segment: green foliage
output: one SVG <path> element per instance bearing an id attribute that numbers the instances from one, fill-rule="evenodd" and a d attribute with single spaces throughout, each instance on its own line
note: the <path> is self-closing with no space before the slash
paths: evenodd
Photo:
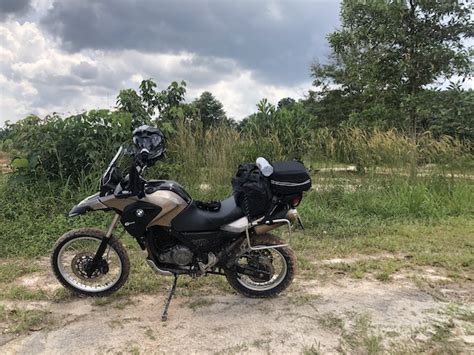
<path id="1" fill-rule="evenodd" d="M 402 220 L 406 221 L 420 219 L 439 219 L 448 216 L 469 216 L 474 214 L 474 210 L 471 202 L 474 197 L 473 184 L 467 181 L 454 181 L 440 177 L 419 178 L 414 184 L 401 177 L 382 178 L 378 177 L 360 181 L 349 179 L 334 180 L 331 185 L 322 185 L 319 192 L 312 192 L 307 194 L 298 210 L 304 218 L 308 227 L 322 229 L 328 231 L 333 231 L 352 223 L 357 224 L 371 223 L 378 221 Z"/>
<path id="2" fill-rule="evenodd" d="M 12 178 L 6 183 L 0 183 L 0 203 L 2 207 L 0 211 L 0 255 L 16 255 L 27 256 L 44 254 L 51 250 L 55 240 L 66 231 L 70 229 L 88 226 L 96 226 L 105 228 L 110 221 L 110 215 L 98 213 L 90 214 L 80 218 L 68 219 L 65 215 L 71 208 L 85 197 L 97 191 L 98 177 L 82 177 L 79 182 L 37 180 L 31 179 L 21 182 Z"/>
<path id="3" fill-rule="evenodd" d="M 109 216 L 96 213 L 70 220 L 63 216 L 74 204 L 96 191 L 98 179 L 119 145 L 130 142 L 133 126 L 157 120 L 157 125 L 167 133 L 168 158 L 147 171 L 148 177 L 178 180 L 196 199 L 222 199 L 231 193 L 230 180 L 240 163 L 253 161 L 261 155 L 270 160 L 303 159 L 309 167 L 332 163 L 355 164 L 360 172 L 368 172 L 344 181 L 320 181 L 315 177 L 315 189 L 307 194 L 300 209 L 310 227 L 334 231 L 334 236 L 350 227 L 354 234 L 363 233 L 368 225 L 399 219 L 415 219 L 428 220 L 456 216 L 472 216 L 472 182 L 454 180 L 454 174 L 473 167 L 472 146 L 469 142 L 441 134 L 443 129 L 422 134 L 415 138 L 397 130 L 363 129 L 346 125 L 337 129 L 321 128 L 327 122 L 314 112 L 306 100 L 296 101 L 290 98 L 281 99 L 276 107 L 265 99 L 258 103 L 256 112 L 243 121 L 237 129 L 222 116 L 221 105 L 207 92 L 192 104 L 184 104 L 185 84 L 172 83 L 167 89 L 157 92 L 153 80 L 142 81 L 139 94 L 132 90 L 121 91 L 118 111 L 96 110 L 64 118 L 54 115 L 43 118 L 29 116 L 2 131 L 2 145 L 9 149 L 15 173 L 0 185 L 0 255 L 39 255 L 48 251 L 56 238 L 69 228 L 91 225 L 106 227 Z M 451 122 L 450 117 L 469 122 L 469 112 L 462 109 L 444 111 L 426 106 L 420 112 L 426 120 Z M 436 164 L 430 167 L 423 167 L 423 174 L 440 178 L 404 178 L 413 160 L 414 150 L 416 165 Z M 450 100 L 470 101 L 470 97 L 453 86 L 449 90 Z M 199 115 L 204 114 L 207 119 L 192 119 Z M 374 178 L 380 175 L 390 175 L 387 179 Z M 458 135 L 460 127 L 453 125 Z M 450 172 L 453 179 L 444 178 Z"/>
<path id="4" fill-rule="evenodd" d="M 267 153 L 267 157 L 274 158 L 285 157 L 290 159 L 297 158 L 302 158 L 308 151 L 311 144 L 313 130 L 316 125 L 315 118 L 308 113 L 302 102 L 297 102 L 288 98 L 280 101 L 277 108 L 265 99 L 263 99 L 257 104 L 258 112 L 243 120 L 240 126 L 241 131 L 253 139 L 260 141 L 264 147 L 266 142 L 273 143 L 273 153 Z"/>
<path id="5" fill-rule="evenodd" d="M 15 308 L 7 310 L 2 304 L 0 307 L 0 321 L 11 325 L 9 328 L 5 329 L 5 333 L 11 333 L 18 334 L 25 333 L 31 330 L 36 328 L 41 329 L 45 327 L 50 321 L 50 316 L 49 312 L 43 310 L 33 309 L 19 308 Z"/>
<path id="6" fill-rule="evenodd" d="M 468 166 L 473 158 L 470 144 L 449 136 L 442 136 L 437 139 L 428 132 L 415 139 L 409 135 L 393 130 L 384 131 L 376 129 L 371 130 L 356 128 L 342 128 L 334 132 L 328 129 L 320 129 L 314 132 L 308 154 L 319 159 L 354 164 L 359 167 L 373 169 L 380 167 L 399 169 L 405 169 L 413 163 L 412 152 L 418 150 L 417 164 L 439 164 L 438 167 L 448 170 L 461 169 Z"/>
<path id="7" fill-rule="evenodd" d="M 125 90 L 121 90 L 117 98 L 117 106 L 120 112 L 126 112 L 131 114 L 133 120 L 132 123 L 134 128 L 144 124 L 149 124 L 151 121 L 150 113 L 154 113 L 148 109 L 144 108 L 143 98 L 139 96 L 135 90 L 131 89 L 127 89 Z"/>
<path id="8" fill-rule="evenodd" d="M 427 130 L 430 130 L 436 137 L 444 134 L 454 137 L 459 137 L 468 141 L 474 142 L 474 121 L 473 117 L 474 111 L 474 92 L 472 89 L 468 90 L 462 90 L 458 84 L 452 83 L 447 90 L 440 91 L 438 90 L 426 90 L 423 94 L 419 110 L 420 122 L 420 126 Z"/>
<path id="9" fill-rule="evenodd" d="M 324 113 L 337 106 L 336 101 L 342 105 L 342 112 L 330 113 L 331 121 L 337 124 L 348 119 L 354 124 L 365 127 L 393 127 L 409 129 L 413 132 L 419 131 L 420 108 L 426 98 L 424 94 L 427 86 L 434 84 L 440 79 L 450 78 L 455 75 L 468 78 L 472 73 L 470 66 L 470 53 L 465 49 L 466 39 L 473 36 L 473 26 L 468 2 L 440 2 L 412 0 L 408 1 L 357 1 L 347 0 L 342 3 L 341 14 L 342 28 L 328 35 L 329 44 L 332 50 L 331 63 L 322 65 L 317 63 L 312 66 L 312 73 L 318 94 L 313 94 L 315 112 Z M 328 108 L 318 108 L 318 103 Z"/>
<path id="10" fill-rule="evenodd" d="M 402 176 L 390 175 L 359 176 L 355 175 L 336 175 L 332 177 L 322 174 L 317 174 L 313 176 L 314 189 L 306 194 L 301 205 L 298 209 L 306 226 L 316 234 L 325 231 L 335 238 L 346 238 L 349 232 L 353 236 L 365 236 L 368 228 L 377 228 L 397 221 L 402 224 L 410 222 L 426 223 L 457 217 L 472 219 L 474 212 L 472 201 L 474 197 L 473 182 L 469 180 L 455 179 L 440 176 L 420 177 L 414 182 Z M 0 255 L 31 256 L 44 254 L 50 251 L 56 239 L 69 229 L 90 226 L 106 229 L 111 219 L 111 215 L 107 213 L 89 213 L 82 217 L 66 218 L 65 214 L 76 203 L 97 190 L 97 179 L 83 177 L 80 184 L 40 181 L 31 181 L 0 184 Z M 235 172 L 236 165 L 228 163 L 224 154 L 219 152 L 222 147 L 221 142 L 198 157 L 199 161 L 212 157 L 216 159 L 201 167 L 192 160 L 188 160 L 189 166 L 180 168 L 173 178 L 182 183 L 194 198 L 207 200 L 227 198 L 231 193 L 230 178 Z M 150 178 L 154 178 L 158 175 L 153 170 L 148 173 Z M 124 242 L 132 244 L 132 239 L 124 236 Z M 119 229 L 116 234 L 123 235 L 123 231 Z M 158 165 L 154 168 L 160 170 L 162 166 Z"/>
<path id="11" fill-rule="evenodd" d="M 9 125 L 10 132 L 9 136 L 13 143 L 12 146 L 22 154 L 20 162 L 28 161 L 28 168 L 31 173 L 51 177 L 60 177 L 64 179 L 70 177 L 76 178 L 82 174 L 100 170 L 104 168 L 120 144 L 129 140 L 131 132 L 131 119 L 130 114 L 120 111 L 96 110 L 64 118 L 54 115 L 41 119 L 35 116 L 30 116 L 14 124 Z M 15 166 L 24 168 L 26 164 Z"/>
<path id="12" fill-rule="evenodd" d="M 154 90 L 157 86 L 155 82 L 149 79 L 143 80 L 140 86 L 140 96 L 135 90 L 131 89 L 121 90 L 117 98 L 117 106 L 119 110 L 130 113 L 133 118 L 133 128 L 145 124 L 150 124 L 154 118 L 155 123 L 159 123 L 165 127 L 164 131 L 173 132 L 173 125 L 177 119 L 183 119 L 185 110 L 184 100 L 186 92 L 186 81 L 179 82 L 174 81 L 165 89 L 160 92 Z M 157 110 L 158 116 L 154 116 Z"/>
<path id="13" fill-rule="evenodd" d="M 7 139 L 10 133 L 10 130 L 6 127 L 2 127 L 4 128 L 0 128 L 0 142 L 1 142 Z M 7 127 L 8 125 L 8 121 L 7 123 Z"/>
<path id="14" fill-rule="evenodd" d="M 24 158 L 13 158 L 11 162 L 11 167 L 16 170 L 25 169 L 26 169 L 29 167 L 29 163 L 28 159 Z"/>
<path id="15" fill-rule="evenodd" d="M 222 103 L 215 98 L 210 92 L 205 91 L 201 94 L 199 98 L 194 101 L 191 105 L 192 108 L 196 110 L 196 116 L 202 123 L 204 130 L 227 122 L 227 117 L 224 111 Z"/>

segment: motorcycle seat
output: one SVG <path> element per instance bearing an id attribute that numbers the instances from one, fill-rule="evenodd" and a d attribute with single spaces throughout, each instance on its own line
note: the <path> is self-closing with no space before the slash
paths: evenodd
<path id="1" fill-rule="evenodd" d="M 244 215 L 240 207 L 237 206 L 234 197 L 232 196 L 220 202 L 222 207 L 217 211 L 211 211 L 198 208 L 196 202 L 194 201 L 182 212 L 174 218 L 171 224 L 174 229 L 179 232 L 201 232 L 218 230 L 223 225 L 233 222 L 238 219 L 243 217 Z"/>

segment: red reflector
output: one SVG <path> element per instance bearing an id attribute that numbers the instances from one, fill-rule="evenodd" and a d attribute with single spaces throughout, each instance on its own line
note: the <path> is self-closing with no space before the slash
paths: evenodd
<path id="1" fill-rule="evenodd" d="M 301 200 L 301 197 L 299 196 L 295 197 L 294 197 L 291 202 L 293 206 L 295 206 L 299 204 Z"/>

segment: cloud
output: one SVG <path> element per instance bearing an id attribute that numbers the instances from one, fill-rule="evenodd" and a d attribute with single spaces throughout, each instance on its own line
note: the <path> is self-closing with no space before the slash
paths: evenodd
<path id="1" fill-rule="evenodd" d="M 98 70 L 96 66 L 89 63 L 85 61 L 81 61 L 79 64 L 75 65 L 71 68 L 71 73 L 85 80 L 90 80 L 96 78 L 98 74 Z"/>
<path id="2" fill-rule="evenodd" d="M 125 0 L 81 1 L 62 1 L 54 3 L 41 21 L 41 26 L 61 41 L 63 48 L 74 54 L 86 49 L 111 51 L 132 50 L 148 53 L 178 54 L 184 52 L 196 54 L 195 58 L 215 58 L 234 61 L 241 67 L 252 71 L 258 80 L 273 84 L 284 84 L 293 85 L 307 79 L 310 65 L 316 57 L 322 59 L 325 54 L 325 35 L 334 29 L 338 22 L 339 2 L 332 0 L 308 1 L 195 1 L 190 0 L 157 2 L 153 0 L 129 1 Z"/>
<path id="3" fill-rule="evenodd" d="M 255 111 L 255 103 L 264 96 L 276 103 L 281 97 L 288 96 L 299 97 L 304 91 L 299 85 L 291 86 L 262 83 L 253 71 L 241 67 L 239 63 L 232 59 L 202 56 L 184 51 L 177 53 L 144 53 L 137 50 L 106 51 L 95 49 L 85 49 L 75 53 L 68 53 L 37 24 L 29 22 L 21 24 L 15 21 L 9 21 L 0 25 L 0 55 L 2 59 L 0 66 L 0 125 L 7 120 L 15 121 L 31 113 L 42 116 L 56 111 L 65 115 L 96 108 L 113 108 L 118 91 L 125 88 L 137 88 L 142 79 L 153 78 L 157 83 L 159 88 L 165 88 L 172 80 L 186 80 L 188 84 L 187 100 L 197 98 L 204 89 L 210 91 L 222 102 L 228 114 L 236 119 L 240 119 Z"/>
<path id="4" fill-rule="evenodd" d="M 94 86 L 86 87 L 86 79 L 74 74 L 74 70 L 82 69 L 84 75 L 84 63 L 91 62 L 90 58 L 82 54 L 68 54 L 58 49 L 54 41 L 45 36 L 36 24 L 27 22 L 23 24 L 10 21 L 0 26 L 0 53 L 2 60 L 0 67 L 0 101 L 0 123 L 9 120 L 17 120 L 30 113 L 42 115 L 56 111 L 62 112 L 70 108 L 82 109 L 84 103 L 93 104 L 104 103 L 94 98 L 93 91 L 97 91 Z M 85 100 L 91 97 L 91 101 Z"/>
<path id="5" fill-rule="evenodd" d="M 4 20 L 8 17 L 22 15 L 27 13 L 31 8 L 30 0 L 2 0 L 0 3 L 0 20 Z"/>
<path id="6" fill-rule="evenodd" d="M 248 70 L 241 70 L 238 75 L 231 78 L 227 78 L 205 86 L 197 88 L 189 87 L 188 94 L 189 99 L 198 97 L 202 91 L 210 91 L 218 100 L 222 102 L 225 110 L 229 117 L 239 120 L 255 112 L 256 112 L 256 105 L 260 99 L 266 98 L 272 103 L 276 105 L 281 98 L 290 97 L 297 99 L 303 97 L 311 86 L 311 80 L 292 86 L 267 84 L 263 84 Z"/>
<path id="7" fill-rule="evenodd" d="M 192 100 L 205 90 L 212 92 L 222 102 L 229 116 L 240 119 L 255 111 L 256 102 L 265 97 L 275 104 L 283 97 L 301 98 L 311 86 L 309 71 L 310 64 L 316 60 L 323 61 L 327 52 L 325 36 L 338 26 L 339 0 L 266 0 L 252 1 L 130 0 L 0 0 L 0 127 L 6 119 L 15 121 L 30 113 L 42 116 L 56 111 L 65 115 L 96 108 L 113 108 L 119 90 L 127 88 L 137 89 L 141 79 L 153 78 L 160 88 L 166 88 L 172 80 L 187 81 L 187 100 Z M 463 87 L 474 87 L 471 79 Z"/>

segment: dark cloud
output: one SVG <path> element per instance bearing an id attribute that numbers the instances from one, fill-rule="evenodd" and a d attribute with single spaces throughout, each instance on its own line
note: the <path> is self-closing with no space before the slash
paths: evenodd
<path id="1" fill-rule="evenodd" d="M 26 14 L 31 8 L 31 3 L 30 5 L 31 0 L 0 0 L 0 21 L 5 21 L 8 17 L 12 17 Z"/>
<path id="2" fill-rule="evenodd" d="M 0 20 L 3 20 L 10 16 L 19 15 L 25 14 L 31 7 L 30 2 L 30 0 L 1 0 L 0 3 Z"/>
<path id="3" fill-rule="evenodd" d="M 172 60 L 167 60 L 156 55 L 133 52 L 124 54 L 122 58 L 123 62 L 130 64 L 128 68 L 120 68 L 120 72 L 129 71 L 130 74 L 139 73 L 145 77 L 151 77 L 159 84 L 167 86 L 171 81 L 178 80 L 185 80 L 194 86 L 203 86 L 223 80 L 238 76 L 238 64 L 233 60 L 199 56 L 194 55 L 174 56 Z M 171 66 L 166 65 L 166 61 L 170 61 L 174 64 Z"/>
<path id="4" fill-rule="evenodd" d="M 3 13 L 15 13 L 23 11 L 29 7 L 30 5 L 30 0 L 2 0 L 0 3 L 0 12 Z"/>
<path id="5" fill-rule="evenodd" d="M 42 26 L 60 39 L 63 47 L 72 52 L 88 49 L 113 50 L 132 49 L 143 52 L 178 53 L 185 51 L 198 54 L 192 61 L 207 61 L 199 58 L 229 58 L 237 62 L 239 66 L 253 70 L 258 79 L 281 84 L 292 84 L 308 78 L 309 66 L 315 59 L 322 59 L 325 54 L 325 36 L 338 25 L 339 2 L 334 0 L 291 1 L 205 1 L 105 0 L 101 1 L 85 0 L 81 1 L 57 1 L 41 21 Z M 220 70 L 226 67 L 225 62 L 219 62 L 221 66 Z"/>
<path id="6" fill-rule="evenodd" d="M 83 61 L 78 64 L 72 67 L 71 70 L 72 74 L 76 75 L 81 78 L 87 80 L 93 79 L 97 77 L 98 73 L 98 69 L 94 66 L 86 62 Z"/>

